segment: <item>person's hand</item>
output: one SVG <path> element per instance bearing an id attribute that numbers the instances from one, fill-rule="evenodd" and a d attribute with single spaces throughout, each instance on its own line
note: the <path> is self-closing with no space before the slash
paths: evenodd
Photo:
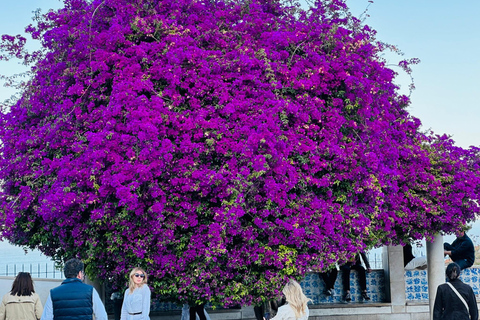
<path id="1" fill-rule="evenodd" d="M 367 268 L 366 272 L 367 270 L 367 273 L 371 273 L 372 271 L 372 269 L 371 268 Z"/>

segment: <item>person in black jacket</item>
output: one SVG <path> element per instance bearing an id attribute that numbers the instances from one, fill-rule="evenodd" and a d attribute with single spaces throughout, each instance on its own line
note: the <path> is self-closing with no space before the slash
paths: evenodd
<path id="1" fill-rule="evenodd" d="M 434 305 L 433 316 L 433 320 L 478 320 L 478 310 L 475 295 L 472 288 L 468 285 L 463 283 L 459 278 L 461 270 L 460 266 L 456 263 L 451 263 L 447 266 L 446 273 L 449 282 L 438 286 Z M 449 283 L 457 290 L 458 294 L 464 299 L 462 300 L 450 286 Z"/>
<path id="2" fill-rule="evenodd" d="M 462 270 L 469 267 L 473 265 L 475 258 L 475 251 L 474 246 L 472 241 L 463 230 L 457 234 L 457 238 L 452 244 L 444 243 L 444 255 L 449 255 L 453 262 L 458 264 Z"/>

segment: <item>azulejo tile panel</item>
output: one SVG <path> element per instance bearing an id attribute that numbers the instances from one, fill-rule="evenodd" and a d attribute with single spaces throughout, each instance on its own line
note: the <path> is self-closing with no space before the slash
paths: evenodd
<path id="1" fill-rule="evenodd" d="M 425 300 L 429 300 L 428 289 L 428 283 L 427 270 L 409 270 L 405 272 L 406 300 L 416 301 Z M 471 286 L 476 296 L 480 294 L 480 267 L 472 267 L 463 270 L 459 278 L 465 283 Z"/>
<path id="2" fill-rule="evenodd" d="M 342 282 L 342 273 L 340 270 L 335 283 L 333 295 L 329 296 L 325 295 L 325 284 L 318 273 L 308 273 L 304 279 L 300 283 L 306 296 L 312 300 L 311 304 L 334 303 L 341 303 L 345 302 L 343 299 L 344 294 Z M 383 270 L 374 270 L 370 273 L 366 274 L 368 296 L 369 295 L 371 299 L 370 302 L 385 302 L 385 278 Z M 352 299 L 351 303 L 360 302 L 364 302 L 361 296 L 358 275 L 356 271 L 352 269 L 350 276 L 350 282 Z"/>

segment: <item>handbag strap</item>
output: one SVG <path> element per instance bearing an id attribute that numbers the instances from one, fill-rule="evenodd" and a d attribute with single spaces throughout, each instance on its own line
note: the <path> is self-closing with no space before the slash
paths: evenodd
<path id="1" fill-rule="evenodd" d="M 466 308 L 468 313 L 469 313 L 469 308 L 467 302 L 465 300 L 455 288 L 450 282 L 447 282 L 447 283 L 450 287 L 456 294 L 463 303 L 464 304 Z"/>

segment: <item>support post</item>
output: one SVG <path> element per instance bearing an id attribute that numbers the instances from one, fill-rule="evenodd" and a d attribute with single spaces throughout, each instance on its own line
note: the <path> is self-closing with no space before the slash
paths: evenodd
<path id="1" fill-rule="evenodd" d="M 397 246 L 388 246 L 383 247 L 383 267 L 385 274 L 385 279 L 386 299 L 391 302 L 392 309 L 392 313 L 402 313 L 406 312 L 406 300 L 403 255 L 403 247 L 399 245 Z"/>
<path id="2" fill-rule="evenodd" d="M 88 284 L 94 287 L 97 292 L 98 293 L 100 298 L 104 304 L 104 306 L 106 302 L 105 291 L 105 286 L 98 280 L 90 280 L 86 274 L 85 277 L 84 283 Z"/>
<path id="3" fill-rule="evenodd" d="M 433 319 L 433 310 L 437 289 L 439 285 L 445 282 L 445 270 L 444 255 L 443 240 L 443 236 L 439 234 L 436 234 L 432 242 L 427 241 L 426 245 L 427 253 L 427 265 L 428 287 L 429 299 L 430 315 L 430 319 Z"/>

